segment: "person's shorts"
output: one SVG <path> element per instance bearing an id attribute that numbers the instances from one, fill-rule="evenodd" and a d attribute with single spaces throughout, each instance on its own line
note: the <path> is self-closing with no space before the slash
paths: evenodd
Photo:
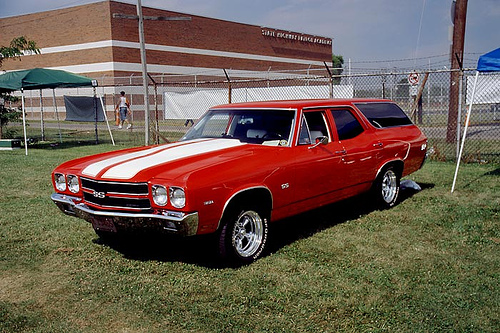
<path id="1" fill-rule="evenodd" d="M 120 116 L 120 120 L 122 121 L 126 120 L 127 116 L 127 108 L 125 107 L 120 107 L 119 112 Z"/>

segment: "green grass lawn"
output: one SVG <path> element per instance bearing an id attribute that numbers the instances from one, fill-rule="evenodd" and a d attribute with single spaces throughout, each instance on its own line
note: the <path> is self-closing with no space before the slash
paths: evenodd
<path id="1" fill-rule="evenodd" d="M 30 149 L 27 157 L 22 150 L 0 152 L 0 332 L 350 332 L 498 332 L 500 328 L 500 235 L 499 218 L 500 196 L 500 169 L 498 165 L 469 164 L 461 167 L 456 192 L 450 193 L 455 164 L 432 162 L 410 177 L 424 188 L 418 193 L 404 192 L 402 202 L 391 210 L 379 211 L 366 205 L 367 197 L 360 197 L 329 206 L 271 225 L 270 251 L 265 257 L 248 266 L 228 268 L 216 260 L 211 238 L 177 239 L 143 235 L 108 244 L 98 239 L 89 223 L 62 214 L 51 201 L 50 171 L 58 164 L 68 159 L 117 148 L 110 145 L 68 147 L 47 147 L 43 149 Z"/>

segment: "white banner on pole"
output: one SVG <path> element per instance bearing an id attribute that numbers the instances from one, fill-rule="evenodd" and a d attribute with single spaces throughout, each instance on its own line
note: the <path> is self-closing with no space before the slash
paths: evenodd
<path id="1" fill-rule="evenodd" d="M 500 74 L 481 74 L 477 79 L 477 86 L 474 97 L 474 104 L 493 104 L 500 103 L 500 89 L 497 88 L 500 86 Z M 476 77 L 474 76 L 467 76 L 467 89 L 466 104 L 469 105 L 472 98 L 472 93 Z"/>

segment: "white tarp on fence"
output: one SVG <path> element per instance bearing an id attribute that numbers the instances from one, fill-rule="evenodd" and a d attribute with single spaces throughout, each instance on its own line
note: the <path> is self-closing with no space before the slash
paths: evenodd
<path id="1" fill-rule="evenodd" d="M 212 106 L 228 103 L 228 88 L 214 89 L 206 89 L 192 88 L 190 91 L 185 88 L 169 88 L 164 94 L 165 107 L 164 112 L 164 119 L 197 119 Z M 231 94 L 231 103 L 243 102 L 273 100 L 298 99 L 309 99 L 328 98 L 330 95 L 330 86 L 326 85 L 300 86 L 276 87 L 254 88 L 242 88 L 232 89 Z M 353 86 L 347 85 L 333 85 L 333 98 L 353 98 Z"/>
<path id="2" fill-rule="evenodd" d="M 494 74 L 489 74 L 483 73 L 478 76 L 477 80 L 477 85 L 474 97 L 474 104 L 493 104 L 500 103 L 500 75 L 496 73 Z M 466 103 L 470 105 L 475 78 L 475 76 L 467 76 L 467 88 Z"/>

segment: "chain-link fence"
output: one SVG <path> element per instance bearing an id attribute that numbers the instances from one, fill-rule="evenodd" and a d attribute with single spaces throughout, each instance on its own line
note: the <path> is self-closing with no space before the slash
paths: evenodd
<path id="1" fill-rule="evenodd" d="M 144 145 L 147 139 L 151 144 L 178 140 L 208 108 L 217 104 L 262 100 L 310 98 L 345 98 L 354 97 L 391 99 L 399 104 L 428 137 L 433 160 L 455 160 L 465 123 L 465 115 L 471 99 L 472 84 L 475 74 L 474 70 L 456 71 L 442 71 L 417 72 L 384 72 L 377 74 L 365 74 L 331 76 L 326 73 L 322 75 L 293 75 L 289 73 L 280 78 L 276 73 L 265 79 L 232 79 L 228 77 L 178 76 L 150 76 L 148 92 L 149 117 L 145 117 L 145 100 L 141 77 L 136 75 L 121 78 L 99 77 L 99 87 L 95 90 L 96 96 L 101 98 L 108 118 L 109 128 L 106 122 L 67 122 L 63 96 L 93 96 L 93 88 L 63 89 L 26 92 L 26 108 L 28 120 L 28 135 L 32 143 L 43 141 L 53 145 L 87 142 L 111 142 L 111 135 L 117 144 L 132 145 Z M 481 74 L 478 79 L 463 159 L 470 162 L 500 162 L 500 74 Z M 131 104 L 130 121 L 133 125 L 132 129 L 118 129 L 114 112 L 119 91 L 124 91 Z M 149 131 L 146 136 L 145 118 L 149 121 Z M 16 136 L 20 137 L 22 133 L 18 126 Z"/>

